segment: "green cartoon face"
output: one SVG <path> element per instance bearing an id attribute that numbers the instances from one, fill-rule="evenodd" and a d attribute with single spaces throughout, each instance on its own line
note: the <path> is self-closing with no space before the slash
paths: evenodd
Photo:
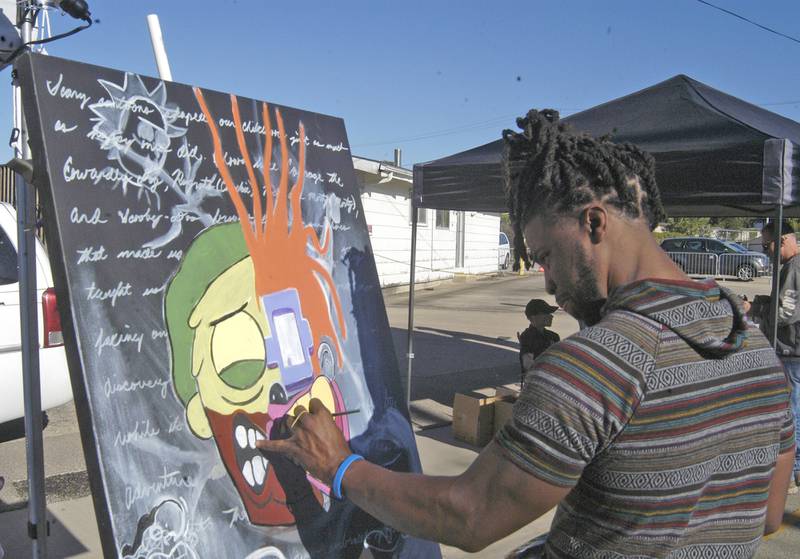
<path id="1" fill-rule="evenodd" d="M 255 441 L 269 435 L 274 421 L 301 405 L 307 408 L 311 398 L 317 398 L 332 411 L 343 410 L 343 404 L 336 384 L 324 375 L 314 374 L 303 389 L 287 396 L 286 383 L 280 364 L 284 360 L 267 354 L 267 340 L 272 339 L 269 318 L 261 306 L 264 299 L 256 296 L 252 259 L 246 253 L 242 254 L 241 230 L 237 224 L 209 229 L 198 237 L 188 251 L 166 294 L 165 305 L 172 355 L 172 371 L 175 391 L 186 407 L 186 418 L 191 431 L 199 438 L 214 439 L 221 457 L 253 523 L 267 525 L 294 524 L 294 518 L 287 506 L 285 493 L 269 463 L 255 447 Z M 326 500 L 319 488 L 314 488 L 315 494 L 321 504 Z M 346 435 L 348 431 L 346 421 L 337 421 Z"/>
<path id="2" fill-rule="evenodd" d="M 252 262 L 250 258 L 245 258 L 227 269 L 211 283 L 189 317 L 189 326 L 194 332 L 192 351 L 192 372 L 199 391 L 189 399 L 187 407 L 187 420 L 193 432 L 204 439 L 212 435 L 205 409 L 229 416 L 239 409 L 248 413 L 264 412 L 269 405 L 271 392 L 274 400 L 280 388 L 280 369 L 267 367 L 264 340 L 270 330 L 255 295 Z"/>

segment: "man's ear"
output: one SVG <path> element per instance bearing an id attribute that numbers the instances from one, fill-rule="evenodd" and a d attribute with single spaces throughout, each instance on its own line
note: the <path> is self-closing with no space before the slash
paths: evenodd
<path id="1" fill-rule="evenodd" d="M 585 207 L 581 214 L 580 218 L 582 227 L 586 230 L 589 235 L 591 242 L 596 244 L 602 241 L 607 232 L 608 222 L 608 213 L 602 206 L 596 205 Z"/>

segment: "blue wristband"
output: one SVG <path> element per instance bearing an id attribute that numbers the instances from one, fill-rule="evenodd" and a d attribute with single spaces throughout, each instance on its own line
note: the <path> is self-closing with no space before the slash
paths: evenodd
<path id="1" fill-rule="evenodd" d="M 339 500 L 343 500 L 342 485 L 343 478 L 346 472 L 353 463 L 360 460 L 364 460 L 363 456 L 356 454 L 352 454 L 342 461 L 337 470 L 333 479 L 331 488 L 334 497 Z"/>

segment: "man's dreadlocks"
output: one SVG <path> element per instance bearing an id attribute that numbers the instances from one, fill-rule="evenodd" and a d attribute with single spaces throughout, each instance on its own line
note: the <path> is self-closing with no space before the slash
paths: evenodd
<path id="1" fill-rule="evenodd" d="M 523 227 L 533 216 L 544 212 L 566 213 L 594 200 L 610 204 L 625 215 L 634 218 L 646 217 L 651 229 L 665 217 L 655 179 L 654 162 L 652 156 L 631 144 L 614 144 L 607 136 L 595 138 L 574 131 L 566 124 L 559 121 L 559 112 L 549 109 L 531 110 L 526 116 L 516 119 L 521 133 L 505 130 L 503 134 L 505 145 L 503 164 L 510 217 L 514 230 L 515 270 L 521 257 L 527 266 L 531 265 L 524 242 Z"/>

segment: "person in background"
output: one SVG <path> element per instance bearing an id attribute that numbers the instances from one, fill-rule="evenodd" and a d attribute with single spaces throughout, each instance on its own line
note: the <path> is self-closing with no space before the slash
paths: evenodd
<path id="1" fill-rule="evenodd" d="M 663 217 L 652 157 L 634 146 L 581 134 L 560 123 L 556 110 L 532 111 L 516 121 L 522 132 L 505 131 L 505 172 L 510 214 L 517 238 L 527 242 L 515 256 L 531 253 L 544 270 L 546 290 L 567 313 L 586 322 L 587 328 L 549 347 L 533 364 L 510 418 L 464 473 L 452 477 L 397 473 L 370 463 L 352 452 L 329 412 L 318 399 L 293 413 L 290 438 L 256 442 L 268 458 L 283 454 L 331 487 L 333 496 L 351 503 L 403 533 L 477 552 L 558 507 L 543 546 L 526 547 L 515 556 L 556 558 L 753 557 L 764 533 L 777 531 L 782 521 L 794 457 L 794 424 L 789 406 L 789 385 L 779 359 L 761 332 L 746 325 L 738 298 L 711 280 L 693 281 L 662 250 L 650 231 Z"/>
<path id="2" fill-rule="evenodd" d="M 516 333 L 520 344 L 521 386 L 524 386 L 525 374 L 532 366 L 535 359 L 554 343 L 560 341 L 558 334 L 546 328 L 552 325 L 553 314 L 559 307 L 552 306 L 540 299 L 531 299 L 525 307 L 525 316 L 531 324 L 521 333 Z"/>
<path id="3" fill-rule="evenodd" d="M 780 264 L 778 304 L 776 352 L 781 360 L 791 385 L 791 405 L 796 424 L 800 415 L 800 303 L 800 264 L 799 249 L 794 229 L 789 222 L 783 222 L 781 228 Z M 756 297 L 750 306 L 749 313 L 760 325 L 767 337 L 773 331 L 775 322 L 771 311 L 771 297 L 761 295 Z M 776 232 L 776 222 L 769 222 L 762 230 L 762 247 L 765 253 L 772 256 L 775 248 Z M 795 430 L 796 450 L 793 472 L 795 486 L 800 486 L 800 431 Z"/>

